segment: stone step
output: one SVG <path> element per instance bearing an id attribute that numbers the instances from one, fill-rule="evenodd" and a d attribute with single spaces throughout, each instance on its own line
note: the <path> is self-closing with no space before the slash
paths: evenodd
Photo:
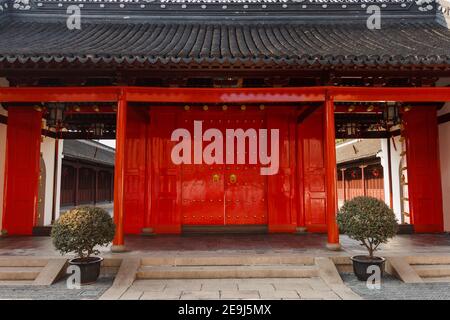
<path id="1" fill-rule="evenodd" d="M 13 257 L 11 256 L 3 257 L 4 256 L 0 257 L 0 267 L 42 267 L 46 266 L 49 260 L 48 258 L 23 257 Z"/>
<path id="2" fill-rule="evenodd" d="M 318 277 L 318 271 L 315 266 L 293 265 L 255 265 L 253 266 L 141 266 L 136 275 L 138 279 L 211 279 L 234 278 L 297 278 Z"/>
<path id="3" fill-rule="evenodd" d="M 34 281 L 32 280 L 0 280 L 0 286 L 21 286 L 30 285 L 28 286 L 34 285 Z"/>
<path id="4" fill-rule="evenodd" d="M 0 280 L 34 280 L 38 276 L 42 269 L 42 267 L 0 267 Z"/>
<path id="5" fill-rule="evenodd" d="M 414 265 L 412 266 L 418 275 L 425 278 L 430 277 L 445 277 L 450 276 L 450 264 L 434 264 L 432 265 Z"/>
<path id="6" fill-rule="evenodd" d="M 162 266 L 160 265 L 169 266 L 239 266 L 262 265 L 314 265 L 314 256 L 297 256 L 293 255 L 287 256 L 267 255 L 225 256 L 224 256 L 207 256 L 203 257 L 199 256 L 195 257 L 145 257 L 141 259 L 142 266 Z"/>
<path id="7" fill-rule="evenodd" d="M 450 255 L 446 255 L 442 254 L 444 255 L 424 255 L 410 256 L 406 257 L 407 262 L 412 265 L 424 265 L 445 264 L 450 264 Z"/>
<path id="8" fill-rule="evenodd" d="M 450 283 L 450 276 L 446 276 L 444 277 L 427 277 L 423 278 L 423 282 L 436 282 L 441 283 L 446 282 Z"/>

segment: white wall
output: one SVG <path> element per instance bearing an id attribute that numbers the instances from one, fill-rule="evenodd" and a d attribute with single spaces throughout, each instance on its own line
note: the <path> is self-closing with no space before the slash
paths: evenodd
<path id="1" fill-rule="evenodd" d="M 2 124 L 0 124 L 0 231 L 2 228 L 3 204 L 4 179 L 5 158 L 6 148 L 6 125 Z"/>
<path id="2" fill-rule="evenodd" d="M 46 192 L 45 196 L 44 213 L 44 224 L 47 225 L 51 224 L 53 201 L 54 173 L 55 151 L 55 139 L 47 137 L 44 137 L 43 141 L 41 144 L 41 154 L 42 154 L 46 169 L 46 175 L 45 188 Z M 57 179 L 58 177 L 56 192 L 57 192 L 56 199 L 56 219 L 59 215 L 59 204 L 60 182 L 61 162 L 62 146 L 62 142 L 60 139 L 58 148 L 59 154 L 59 158 L 57 172 Z"/>
<path id="3" fill-rule="evenodd" d="M 444 230 L 450 232 L 450 122 L 447 122 L 439 125 L 439 139 L 440 155 L 441 177 L 443 200 L 444 222 Z M 450 113 L 450 103 L 448 103 L 439 111 L 438 115 Z"/>
<path id="4" fill-rule="evenodd" d="M 52 200 L 53 202 L 52 196 L 53 192 L 54 164 L 54 150 L 55 146 L 54 139 L 49 138 L 45 136 L 41 144 L 41 149 L 40 151 L 44 161 L 45 165 L 45 173 L 46 171 L 45 180 L 45 187 L 44 210 L 44 226 L 50 223 L 52 211 Z"/>
<path id="5" fill-rule="evenodd" d="M 6 125 L 0 123 L 0 230 L 2 230 L 3 203 L 4 181 L 5 160 L 6 146 Z M 9 85 L 8 81 L 4 78 L 0 78 L 0 87 L 8 87 Z M 0 114 L 7 116 L 7 112 L 0 104 Z"/>
<path id="6" fill-rule="evenodd" d="M 391 159 L 392 181 L 393 206 L 393 210 L 399 223 L 401 222 L 401 213 L 400 190 L 400 177 L 399 170 L 401 149 L 400 136 L 398 136 L 393 139 L 389 139 L 391 150 Z M 381 159 L 381 163 L 383 167 L 384 179 L 385 201 L 386 205 L 390 205 L 389 180 L 388 155 L 388 143 L 387 139 L 382 139 L 381 142 L 382 150 L 379 155 Z"/>

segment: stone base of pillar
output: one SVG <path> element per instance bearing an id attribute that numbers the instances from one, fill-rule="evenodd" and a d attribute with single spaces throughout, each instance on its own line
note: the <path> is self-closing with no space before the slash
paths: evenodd
<path id="1" fill-rule="evenodd" d="M 338 243 L 327 243 L 326 246 L 328 250 L 335 251 L 340 251 L 341 249 L 341 245 Z"/>
<path id="2" fill-rule="evenodd" d="M 307 228 L 305 227 L 297 227 L 296 230 L 296 234 L 303 234 L 307 233 Z"/>
<path id="3" fill-rule="evenodd" d="M 150 236 L 155 235 L 153 228 L 149 227 L 145 228 L 142 229 L 142 234 L 140 235 L 146 236 Z"/>
<path id="4" fill-rule="evenodd" d="M 111 250 L 111 252 L 115 253 L 119 253 L 127 251 L 126 250 L 125 245 L 112 245 Z"/>

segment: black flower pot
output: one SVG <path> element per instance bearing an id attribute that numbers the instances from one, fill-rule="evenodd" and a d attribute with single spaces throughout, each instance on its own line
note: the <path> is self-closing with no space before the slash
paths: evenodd
<path id="1" fill-rule="evenodd" d="M 355 256 L 351 257 L 353 264 L 353 269 L 355 274 L 360 281 L 366 281 L 373 273 L 373 271 L 368 272 L 369 267 L 374 265 L 380 267 L 380 276 L 382 277 L 384 273 L 385 267 L 385 259 L 381 257 L 375 257 L 371 258 L 368 256 L 359 255 L 361 256 Z"/>
<path id="2" fill-rule="evenodd" d="M 104 259 L 100 257 L 89 257 L 87 258 L 77 258 L 69 260 L 69 265 L 73 265 L 79 267 L 80 271 L 80 281 L 82 285 L 90 284 L 96 282 L 100 274 L 101 263 Z"/>

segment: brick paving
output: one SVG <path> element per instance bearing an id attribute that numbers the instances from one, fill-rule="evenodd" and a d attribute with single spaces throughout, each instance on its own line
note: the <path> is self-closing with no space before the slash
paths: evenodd
<path id="1" fill-rule="evenodd" d="M 133 284 L 121 297 L 121 299 L 152 299 L 182 300 L 186 299 L 191 300 L 226 299 L 246 299 L 253 300 L 268 299 L 272 300 L 311 299 L 341 299 L 341 297 L 329 287 L 319 278 L 272 278 L 264 279 L 256 278 L 254 279 L 196 279 L 174 280 L 136 280 Z"/>
<path id="2" fill-rule="evenodd" d="M 113 284 L 113 277 L 100 277 L 96 283 L 84 286 L 79 289 L 68 289 L 65 278 L 50 286 L 16 285 L 4 285 L 0 286 L 0 300 L 14 300 L 18 299 L 23 300 L 96 300 Z"/>
<path id="3" fill-rule="evenodd" d="M 294 279 L 284 278 L 272 279 L 201 279 L 171 280 L 136 280 L 132 286 L 121 296 L 121 300 L 167 300 L 180 300 L 239 299 L 262 300 L 266 299 L 275 300 L 340 300 L 339 291 L 335 291 L 324 283 L 320 278 L 298 278 Z M 387 274 L 383 279 L 381 290 L 371 290 L 367 288 L 365 282 L 358 281 L 354 275 L 350 273 L 341 274 L 346 286 L 362 298 L 370 300 L 450 300 L 450 283 L 430 283 L 406 284 Z M 15 286 L 9 285 L 0 287 L 0 299 L 51 300 L 96 300 L 112 285 L 113 277 L 100 277 L 97 283 L 77 289 L 67 289 L 65 279 L 51 286 Z"/>
<path id="4" fill-rule="evenodd" d="M 250 235 L 228 234 L 226 235 L 174 235 L 147 237 L 137 236 L 127 236 L 124 241 L 128 252 L 119 254 L 112 254 L 109 247 L 98 248 L 104 257 L 137 256 L 163 254 L 172 255 L 193 254 L 199 255 L 236 254 L 242 254 L 291 253 L 315 256 L 324 256 L 348 254 L 348 255 L 365 254 L 364 249 L 355 241 L 342 234 L 340 238 L 343 251 L 333 252 L 326 249 L 327 238 L 326 234 L 302 234 L 298 235 L 288 234 L 258 234 Z M 450 234 L 416 234 L 412 235 L 398 235 L 387 244 L 380 247 L 379 255 L 383 256 L 401 254 L 449 254 L 450 240 Z M 0 237 L 0 255 L 29 256 L 61 256 L 54 248 L 50 237 L 30 237 Z"/>
<path id="5" fill-rule="evenodd" d="M 375 289 L 368 289 L 365 282 L 357 280 L 353 274 L 347 273 L 341 275 L 346 285 L 363 298 L 373 300 L 450 300 L 450 283 L 414 283 L 407 284 L 389 275 L 385 275 L 382 280 L 381 287 L 379 290 Z"/>

